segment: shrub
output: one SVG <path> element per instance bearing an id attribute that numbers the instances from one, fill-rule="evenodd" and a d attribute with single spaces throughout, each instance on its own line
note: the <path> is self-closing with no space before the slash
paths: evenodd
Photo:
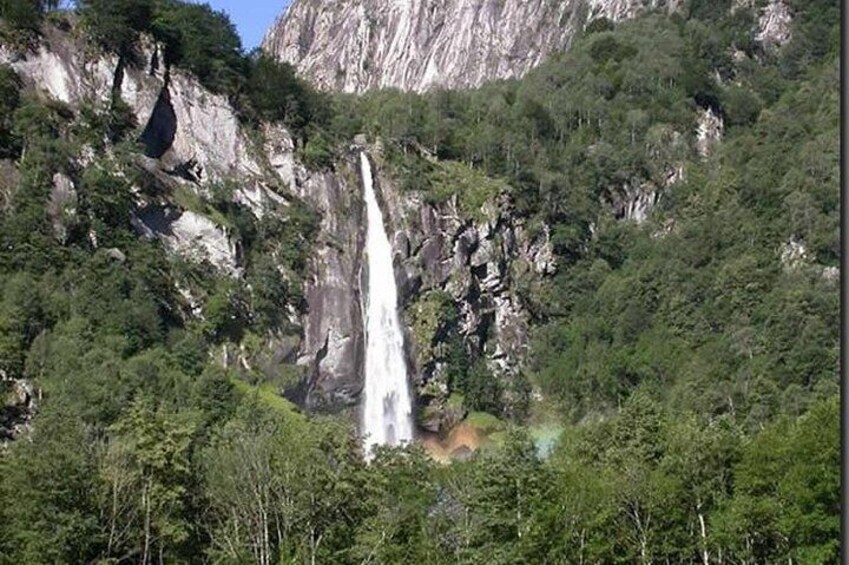
<path id="1" fill-rule="evenodd" d="M 3 22 L 2 28 L 3 36 L 13 44 L 27 43 L 38 35 L 45 12 L 49 9 L 55 9 L 59 4 L 58 0 L 0 0 L 0 18 Z"/>
<path id="2" fill-rule="evenodd" d="M 732 86 L 725 91 L 722 97 L 722 106 L 726 124 L 730 126 L 741 126 L 753 124 L 757 119 L 760 113 L 761 107 L 760 101 L 750 90 L 736 86 Z"/>
<path id="3" fill-rule="evenodd" d="M 139 38 L 139 34 L 150 30 L 151 23 L 154 11 L 154 0 L 77 0 L 77 5 L 83 24 L 92 40 L 104 49 L 122 56 L 132 56 Z"/>
<path id="4" fill-rule="evenodd" d="M 260 54 L 251 61 L 247 89 L 247 109 L 248 117 L 257 120 L 269 122 L 280 122 L 297 131 L 301 131 L 310 124 L 327 121 L 325 115 L 329 102 L 324 95 L 315 90 L 307 83 L 296 76 L 294 68 L 290 64 L 277 61 L 265 55 Z"/>
<path id="5" fill-rule="evenodd" d="M 18 75 L 12 68 L 6 65 L 0 65 L 0 158 L 10 158 L 18 156 L 21 148 L 19 139 L 13 134 L 14 120 L 14 114 L 20 103 L 20 92 L 22 84 Z"/>
<path id="6" fill-rule="evenodd" d="M 247 63 L 243 58 L 241 41 L 235 27 L 225 12 L 212 10 L 208 4 L 201 5 L 173 0 L 165 0 L 157 5 L 150 27 L 154 36 L 165 44 L 165 63 L 186 69 L 196 76 L 207 88 L 216 92 L 233 95 L 243 86 Z"/>

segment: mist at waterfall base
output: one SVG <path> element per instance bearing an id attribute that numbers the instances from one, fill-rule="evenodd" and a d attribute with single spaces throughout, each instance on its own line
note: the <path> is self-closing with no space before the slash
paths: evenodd
<path id="1" fill-rule="evenodd" d="M 383 218 L 374 190 L 371 165 L 364 151 L 360 156 L 367 216 L 365 251 L 368 271 L 367 287 L 363 293 L 364 299 L 363 317 L 366 342 L 365 367 L 365 391 L 362 415 L 362 433 L 364 437 L 366 456 L 370 457 L 372 445 L 400 445 L 413 440 L 412 409 L 404 351 L 403 334 L 397 308 L 397 291 L 392 260 L 392 249 L 384 227 Z"/>

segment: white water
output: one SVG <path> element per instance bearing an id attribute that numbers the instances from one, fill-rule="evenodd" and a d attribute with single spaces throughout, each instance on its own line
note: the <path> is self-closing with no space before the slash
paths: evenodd
<path id="1" fill-rule="evenodd" d="M 413 440 L 412 413 L 407 371 L 404 354 L 403 337 L 397 307 L 397 292 L 392 261 L 392 251 L 384 226 L 382 214 L 375 195 L 371 167 L 365 152 L 360 154 L 367 213 L 367 233 L 365 249 L 368 263 L 368 288 L 364 295 L 364 326 L 366 341 L 365 370 L 365 395 L 363 411 L 363 430 L 367 454 L 373 444 L 397 445 Z"/>

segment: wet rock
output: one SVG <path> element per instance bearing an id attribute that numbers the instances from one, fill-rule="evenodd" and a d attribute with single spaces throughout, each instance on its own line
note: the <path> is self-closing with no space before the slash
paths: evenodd
<path id="1" fill-rule="evenodd" d="M 409 246 L 410 258 L 395 272 L 398 280 L 416 277 L 421 285 L 417 293 L 411 294 L 403 305 L 414 319 L 422 300 L 436 292 L 448 297 L 450 304 L 442 313 L 453 312 L 452 328 L 446 332 L 411 332 L 414 376 L 420 409 L 420 426 L 433 431 L 444 431 L 459 422 L 464 413 L 448 402 L 449 391 L 443 357 L 449 349 L 448 341 L 452 334 L 459 335 L 470 360 L 484 359 L 493 370 L 495 378 L 508 380 L 518 375 L 526 354 L 530 316 L 518 296 L 516 275 L 537 278 L 552 274 L 556 267 L 547 227 L 541 226 L 531 232 L 513 211 L 509 198 L 497 198 L 482 207 L 482 219 L 473 222 L 458 213 L 456 202 L 451 200 L 440 204 L 423 203 L 416 195 L 401 193 L 383 168 L 376 171 L 393 230 L 408 233 L 406 238 L 395 238 L 395 246 L 403 246 L 409 241 L 422 240 L 422 247 Z M 397 249 L 397 253 L 402 256 L 408 249 Z"/>
<path id="2" fill-rule="evenodd" d="M 339 164 L 339 173 L 311 173 L 299 168 L 300 184 L 297 188 L 300 196 L 321 214 L 320 233 L 316 242 L 305 290 L 308 307 L 303 321 L 305 338 L 298 363 L 307 368 L 308 378 L 307 405 L 313 409 L 336 409 L 357 404 L 363 384 L 364 343 L 360 293 L 361 261 L 364 234 L 363 205 L 360 193 L 358 170 L 353 159 Z"/>
<path id="3" fill-rule="evenodd" d="M 460 461 L 467 461 L 474 456 L 474 451 L 467 446 L 462 445 L 452 451 L 450 455 L 453 460 Z"/>

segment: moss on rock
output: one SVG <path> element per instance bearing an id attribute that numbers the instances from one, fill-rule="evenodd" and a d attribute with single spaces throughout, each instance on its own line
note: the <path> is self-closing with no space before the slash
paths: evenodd
<path id="1" fill-rule="evenodd" d="M 408 307 L 407 312 L 408 322 L 418 348 L 418 362 L 423 366 L 435 360 L 438 356 L 437 345 L 440 334 L 452 323 L 456 320 L 457 315 L 456 306 L 450 296 L 446 292 L 439 290 L 431 290 L 419 296 L 417 300 Z"/>

